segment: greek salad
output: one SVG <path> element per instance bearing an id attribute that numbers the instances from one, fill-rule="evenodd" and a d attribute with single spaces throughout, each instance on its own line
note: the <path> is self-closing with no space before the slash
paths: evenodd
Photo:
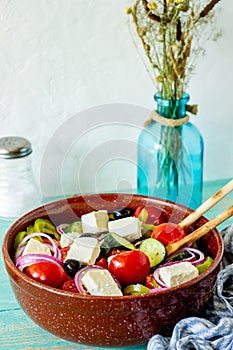
<path id="1" fill-rule="evenodd" d="M 51 220 L 39 218 L 31 225 L 16 235 L 14 246 L 14 261 L 17 268 L 33 279 L 52 287 L 75 293 L 99 296 L 114 296 L 135 295 L 156 292 L 162 289 L 175 287 L 196 277 L 208 268 L 213 261 L 212 257 L 206 255 L 196 246 L 185 248 L 170 259 L 166 258 L 166 246 L 183 238 L 187 233 L 176 224 L 169 222 L 163 212 L 154 207 L 142 206 L 134 210 L 130 208 L 119 208 L 110 213 L 106 210 L 93 211 L 83 215 L 80 220 L 70 223 L 63 223 L 55 227 Z"/>

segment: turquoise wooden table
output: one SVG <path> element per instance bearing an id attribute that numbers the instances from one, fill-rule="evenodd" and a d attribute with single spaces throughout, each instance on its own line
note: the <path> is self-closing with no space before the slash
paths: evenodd
<path id="1" fill-rule="evenodd" d="M 5 350 L 12 349 L 68 349 L 89 350 L 93 349 L 98 350 L 102 350 L 105 348 L 94 347 L 68 342 L 57 337 L 43 330 L 27 317 L 17 302 L 11 289 L 6 271 L 4 265 L 1 253 L 0 268 L 0 344 L 0 348 Z M 205 215 L 209 220 L 228 207 L 233 204 L 233 194 L 231 193 Z M 219 180 L 217 181 L 204 183 L 203 200 L 205 200 L 220 189 L 223 185 L 227 183 L 227 180 Z M 5 232 L 10 223 L 3 223 L 0 219 L 0 238 L 1 244 Z M 131 349 L 140 350 L 146 350 L 146 344 L 141 346 L 130 348 L 120 348 L 123 350 Z M 233 219 L 229 218 L 225 223 L 218 227 L 219 230 L 228 225 L 233 223 Z M 118 348 L 113 348 L 111 349 L 115 350 Z"/>

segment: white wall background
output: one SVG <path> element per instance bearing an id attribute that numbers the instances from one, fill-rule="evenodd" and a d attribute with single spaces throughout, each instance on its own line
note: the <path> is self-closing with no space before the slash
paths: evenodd
<path id="1" fill-rule="evenodd" d="M 37 177 L 41 177 L 46 194 L 56 194 L 60 191 L 57 181 L 63 184 L 63 191 L 77 191 L 77 178 L 75 174 L 75 161 L 79 162 L 81 157 L 81 146 L 88 149 L 87 143 L 99 137 L 100 145 L 109 133 L 100 124 L 116 121 L 143 124 L 146 116 L 145 111 L 154 108 L 153 95 L 155 90 L 130 36 L 124 9 L 130 3 L 126 0 L 0 0 L 0 136 L 18 135 L 26 137 L 33 143 L 33 162 Z M 191 103 L 199 103 L 199 115 L 192 118 L 192 122 L 201 130 L 205 143 L 205 157 L 204 180 L 210 180 L 233 177 L 233 111 L 232 107 L 233 55 L 232 35 L 233 31 L 233 0 L 222 0 L 221 10 L 216 24 L 222 27 L 223 35 L 217 43 L 213 42 L 206 43 L 208 51 L 198 64 L 196 74 L 191 81 L 188 91 L 191 96 Z M 101 178 L 101 172 L 107 163 L 103 167 L 98 156 L 94 155 L 89 168 L 85 168 L 84 190 L 92 190 L 92 184 L 97 185 L 97 191 L 106 185 L 106 178 Z M 126 167 L 124 162 L 118 166 L 114 163 L 112 168 L 107 170 L 108 178 L 121 182 L 130 181 L 129 177 L 131 165 Z M 80 141 L 76 152 L 74 145 L 80 134 L 94 125 L 99 130 L 98 137 L 94 134 Z M 77 137 L 75 140 L 74 124 L 68 122 L 78 113 L 78 119 L 75 123 Z M 55 174 L 61 170 L 55 167 L 62 163 L 62 178 L 56 180 Z M 126 128 L 121 130 L 112 130 L 113 135 L 124 135 Z M 100 183 L 94 179 L 93 171 L 98 168 Z M 95 115 L 99 110 L 101 115 L 93 122 Z M 137 113 L 133 114 L 135 104 L 139 107 Z M 130 105 L 125 113 L 121 107 Z M 100 112 L 98 107 L 102 105 L 106 106 Z M 69 144 L 69 131 L 72 135 Z M 134 186 L 135 177 L 130 184 Z M 123 138 L 127 140 L 127 133 Z M 56 163 L 58 155 L 60 160 Z M 118 121 L 119 112 L 121 116 Z"/>

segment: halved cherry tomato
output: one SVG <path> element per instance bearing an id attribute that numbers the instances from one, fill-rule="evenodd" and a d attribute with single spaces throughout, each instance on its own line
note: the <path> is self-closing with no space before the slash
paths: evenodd
<path id="1" fill-rule="evenodd" d="M 64 262 L 67 256 L 68 252 L 70 248 L 70 246 L 65 246 L 67 247 L 64 247 L 60 249 L 61 255 L 61 261 Z"/>
<path id="2" fill-rule="evenodd" d="M 130 284 L 139 283 L 143 281 L 150 272 L 150 263 L 149 259 L 146 254 L 141 251 L 137 250 L 131 250 L 112 256 L 109 262 L 108 268 L 111 273 L 115 276 L 120 283 L 125 285 Z"/>
<path id="3" fill-rule="evenodd" d="M 40 237 L 43 239 L 41 239 L 43 243 L 51 245 L 51 243 L 49 239 L 45 237 Z M 55 239 L 53 239 L 54 244 L 58 247 L 59 247 L 58 241 Z"/>
<path id="4" fill-rule="evenodd" d="M 55 288 L 61 288 L 64 282 L 69 278 L 61 266 L 51 262 L 47 262 L 43 261 L 44 262 L 40 262 L 32 264 L 25 269 L 25 273 L 30 277 L 37 281 Z"/>
<path id="5" fill-rule="evenodd" d="M 163 212 L 159 209 L 155 207 L 151 206 L 140 206 L 135 210 L 134 215 L 134 216 L 140 218 L 144 223 L 154 225 L 158 225 L 167 221 L 167 220 Z"/>
<path id="6" fill-rule="evenodd" d="M 78 290 L 73 279 L 68 279 L 68 280 L 64 282 L 62 286 L 62 290 L 67 291 L 74 292 L 78 293 Z"/>
<path id="7" fill-rule="evenodd" d="M 153 231 L 151 237 L 156 239 L 166 246 L 167 245 L 170 243 L 172 243 L 178 241 L 182 238 L 186 236 L 186 233 L 184 229 L 180 228 L 177 224 L 171 223 L 165 223 L 158 225 Z"/>

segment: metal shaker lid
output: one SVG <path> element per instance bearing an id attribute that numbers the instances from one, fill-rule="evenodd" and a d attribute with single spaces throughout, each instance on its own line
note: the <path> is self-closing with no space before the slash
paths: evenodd
<path id="1" fill-rule="evenodd" d="M 0 138 L 0 158 L 5 159 L 12 159 L 24 157 L 32 153 L 32 149 L 31 144 L 28 140 L 22 137 L 10 136 L 6 137 Z"/>

